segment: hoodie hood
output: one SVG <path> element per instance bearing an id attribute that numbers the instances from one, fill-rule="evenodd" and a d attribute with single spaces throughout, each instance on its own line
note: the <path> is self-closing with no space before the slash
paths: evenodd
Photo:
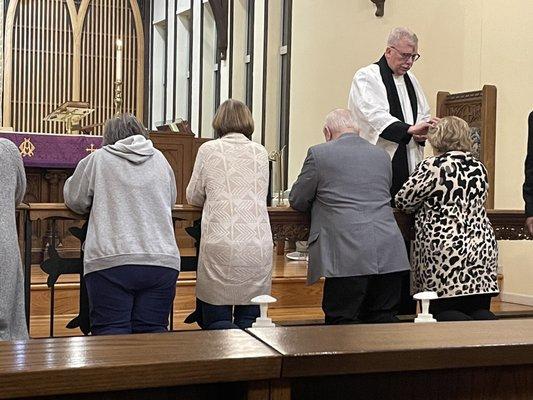
<path id="1" fill-rule="evenodd" d="M 134 135 L 118 141 L 115 144 L 104 146 L 103 149 L 117 156 L 125 159 L 135 164 L 139 164 L 143 163 L 153 156 L 154 152 L 155 152 L 152 141 L 147 139 L 141 135 Z"/>

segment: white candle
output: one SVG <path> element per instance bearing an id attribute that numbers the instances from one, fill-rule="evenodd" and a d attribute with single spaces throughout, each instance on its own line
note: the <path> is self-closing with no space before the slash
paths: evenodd
<path id="1" fill-rule="evenodd" d="M 116 81 L 122 81 L 122 58 L 123 44 L 121 39 L 117 39 L 116 44 Z"/>

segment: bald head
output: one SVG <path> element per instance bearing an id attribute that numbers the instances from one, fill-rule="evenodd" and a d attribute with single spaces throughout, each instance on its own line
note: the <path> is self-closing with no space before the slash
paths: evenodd
<path id="1" fill-rule="evenodd" d="M 355 133 L 357 134 L 359 130 L 353 118 L 351 111 L 347 109 L 335 109 L 329 113 L 326 117 L 324 125 L 323 131 L 326 141 L 334 140 L 346 133 Z"/>

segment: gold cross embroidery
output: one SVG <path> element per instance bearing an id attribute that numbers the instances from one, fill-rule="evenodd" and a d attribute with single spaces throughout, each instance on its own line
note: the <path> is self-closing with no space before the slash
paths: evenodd
<path id="1" fill-rule="evenodd" d="M 87 151 L 85 152 L 92 153 L 98 149 L 96 148 L 95 148 L 93 143 L 92 142 L 90 148 L 86 148 L 85 150 Z"/>

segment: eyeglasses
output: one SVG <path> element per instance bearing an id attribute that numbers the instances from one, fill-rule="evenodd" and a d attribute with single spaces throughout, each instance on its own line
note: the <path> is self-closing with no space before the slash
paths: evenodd
<path id="1" fill-rule="evenodd" d="M 393 46 L 388 46 L 391 48 L 397 51 L 401 58 L 406 61 L 410 59 L 414 62 L 418 60 L 420 58 L 420 54 L 416 53 L 415 54 L 409 53 L 405 53 L 401 52 L 396 48 Z"/>

